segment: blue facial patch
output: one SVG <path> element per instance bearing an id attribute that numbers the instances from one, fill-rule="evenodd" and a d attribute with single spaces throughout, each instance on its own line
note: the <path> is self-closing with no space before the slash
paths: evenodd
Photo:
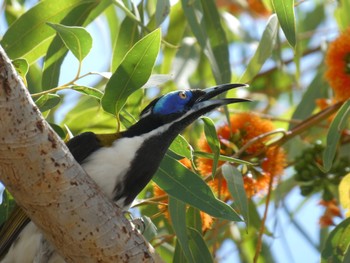
<path id="1" fill-rule="evenodd" d="M 192 97 L 192 92 L 190 91 L 175 91 L 167 94 L 160 98 L 155 105 L 153 109 L 153 112 L 159 114 L 165 115 L 175 113 L 183 112 L 185 108 L 187 103 L 189 102 Z"/>

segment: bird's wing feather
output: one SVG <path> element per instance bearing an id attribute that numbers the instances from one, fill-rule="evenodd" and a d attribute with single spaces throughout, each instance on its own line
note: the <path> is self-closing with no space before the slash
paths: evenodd
<path id="1" fill-rule="evenodd" d="M 14 242 L 18 235 L 22 230 L 30 221 L 30 220 L 26 213 L 17 205 L 16 204 L 12 212 L 6 222 L 1 226 L 0 231 L 0 260 L 5 256 L 12 243 Z"/>
<path id="2" fill-rule="evenodd" d="M 81 134 L 74 137 L 70 140 L 66 144 L 76 161 L 81 164 L 90 154 L 102 147 L 102 146 L 99 139 L 95 133 L 91 132 L 86 132 Z"/>

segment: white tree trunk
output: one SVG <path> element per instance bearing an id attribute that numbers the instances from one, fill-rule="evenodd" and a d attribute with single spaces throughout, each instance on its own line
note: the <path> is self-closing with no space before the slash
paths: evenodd
<path id="1" fill-rule="evenodd" d="M 78 163 L 74 159 L 65 145 L 44 119 L 32 100 L 26 88 L 14 69 L 4 51 L 0 45 L 0 179 L 11 193 L 19 205 L 23 208 L 33 221 L 43 232 L 48 239 L 68 262 L 154 262 L 154 257 L 152 248 L 124 217 L 120 209 L 118 208 L 100 192 L 97 186 L 85 173 Z"/>

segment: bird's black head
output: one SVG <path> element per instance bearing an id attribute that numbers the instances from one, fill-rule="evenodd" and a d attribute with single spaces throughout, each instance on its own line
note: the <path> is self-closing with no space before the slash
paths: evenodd
<path id="1" fill-rule="evenodd" d="M 218 107 L 234 103 L 250 101 L 245 99 L 235 98 L 212 99 L 212 98 L 229 90 L 240 87 L 246 87 L 249 85 L 243 84 L 225 84 L 201 90 L 197 89 L 191 90 L 174 91 L 164 95 L 152 101 L 141 113 L 140 120 L 126 131 L 125 136 L 129 137 L 149 132 L 163 126 L 174 131 L 174 133 L 178 133 L 202 115 L 205 114 Z"/>
<path id="2" fill-rule="evenodd" d="M 123 187 L 124 191 L 114 191 L 118 193 L 113 199 L 118 200 L 124 197 L 123 206 L 128 206 L 151 179 L 158 168 L 162 159 L 171 143 L 180 132 L 199 117 L 204 114 L 218 107 L 232 103 L 249 101 L 244 99 L 233 98 L 213 99 L 217 95 L 234 88 L 248 86 L 244 84 L 226 84 L 202 90 L 195 90 L 177 91 L 169 93 L 152 101 L 141 113 L 140 120 L 126 131 L 122 133 L 123 137 L 143 136 L 143 142 L 137 150 L 134 158 L 124 177 Z"/>

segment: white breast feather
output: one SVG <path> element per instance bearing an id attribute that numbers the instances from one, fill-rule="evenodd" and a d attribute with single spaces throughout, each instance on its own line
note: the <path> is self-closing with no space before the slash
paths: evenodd
<path id="1" fill-rule="evenodd" d="M 97 151 L 88 157 L 86 161 L 82 165 L 82 166 L 90 177 L 96 182 L 107 195 L 111 198 L 113 197 L 113 192 L 115 189 L 116 184 L 121 182 L 129 166 L 133 159 L 135 154 L 142 144 L 144 138 L 140 136 L 129 138 L 122 138 L 115 141 L 111 147 L 102 148 Z"/>

